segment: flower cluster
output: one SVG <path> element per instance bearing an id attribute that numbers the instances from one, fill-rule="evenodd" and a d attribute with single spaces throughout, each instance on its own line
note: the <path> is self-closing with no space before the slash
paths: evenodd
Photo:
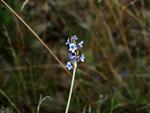
<path id="1" fill-rule="evenodd" d="M 66 45 L 69 45 L 69 49 L 70 53 L 69 52 L 68 56 L 70 59 L 70 61 L 68 61 L 66 66 L 68 69 L 69 70 L 74 67 L 74 63 L 78 63 L 80 61 L 84 62 L 84 58 L 85 58 L 83 53 L 80 57 L 78 47 L 84 47 L 82 46 L 84 42 L 82 40 L 80 43 L 76 44 L 76 40 L 78 40 L 77 36 L 75 35 L 73 36 L 71 36 L 70 40 L 68 37 L 68 41 L 67 39 Z"/>

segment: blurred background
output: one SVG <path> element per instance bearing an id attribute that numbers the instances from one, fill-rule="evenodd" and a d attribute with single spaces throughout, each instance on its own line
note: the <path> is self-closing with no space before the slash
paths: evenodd
<path id="1" fill-rule="evenodd" d="M 83 48 L 79 51 L 85 55 L 85 62 L 78 64 L 76 75 L 76 79 L 79 85 L 75 84 L 69 111 L 69 113 L 150 113 L 150 0 L 71 0 L 29 0 L 22 10 L 21 10 L 24 0 L 6 1 L 16 12 L 40 37 L 65 66 L 69 59 L 68 56 L 68 46 L 65 45 L 67 38 L 77 34 L 78 42 L 84 40 Z M 43 102 L 40 109 L 40 113 L 64 113 L 66 106 L 70 89 L 71 79 L 66 72 L 53 56 L 47 50 L 23 23 L 15 16 L 11 12 L 1 1 L 0 4 L 0 82 L 0 88 L 22 113 L 35 113 L 40 99 L 40 94 L 51 97 L 51 99 Z M 12 113 L 17 113 L 11 104 L 1 91 L 0 96 L 0 108 L 10 108 Z"/>

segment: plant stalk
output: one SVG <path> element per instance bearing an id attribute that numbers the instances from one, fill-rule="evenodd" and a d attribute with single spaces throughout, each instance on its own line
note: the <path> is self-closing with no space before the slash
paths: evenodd
<path id="1" fill-rule="evenodd" d="M 69 108 L 72 94 L 74 84 L 75 78 L 75 74 L 77 66 L 77 64 L 78 63 L 74 62 L 73 74 L 72 79 L 70 90 L 70 91 L 67 104 L 65 113 L 68 113 Z"/>

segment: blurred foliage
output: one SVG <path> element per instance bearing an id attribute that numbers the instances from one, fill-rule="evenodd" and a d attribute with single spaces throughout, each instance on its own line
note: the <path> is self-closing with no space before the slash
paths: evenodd
<path id="1" fill-rule="evenodd" d="M 84 48 L 79 52 L 84 53 L 86 58 L 84 63 L 79 63 L 76 75 L 76 79 L 87 94 L 95 104 L 95 108 L 91 105 L 89 101 L 77 85 L 75 85 L 70 108 L 68 113 L 83 113 L 84 109 L 86 113 L 88 113 L 91 106 L 91 113 L 142 113 L 148 113 L 150 110 L 149 102 L 150 88 L 150 78 L 149 80 L 150 71 L 150 0 L 135 0 L 135 3 L 131 0 L 97 0 L 75 0 L 71 1 L 67 0 L 45 0 L 41 1 L 29 0 L 29 1 L 21 12 L 21 8 L 24 1 L 17 0 L 15 1 L 7 1 L 8 4 L 16 11 L 50 48 L 61 61 L 65 65 L 68 59 L 68 48 L 65 44 L 67 38 L 75 34 L 79 37 L 79 41 L 84 40 Z M 36 112 L 40 95 L 46 96 L 48 95 L 53 98 L 50 100 L 46 100 L 41 106 L 40 113 L 64 113 L 68 97 L 71 80 L 60 65 L 39 41 L 10 11 L 1 1 L 0 6 L 0 76 L 0 87 L 18 108 L 21 112 L 30 113 Z M 8 100 L 0 93 L 0 108 L 10 108 L 12 107 Z"/>

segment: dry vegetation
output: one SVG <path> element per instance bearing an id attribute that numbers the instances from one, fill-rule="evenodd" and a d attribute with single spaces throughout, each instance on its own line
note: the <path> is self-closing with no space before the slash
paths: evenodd
<path id="1" fill-rule="evenodd" d="M 29 0 L 29 1 L 21 12 L 21 6 L 25 1 L 15 0 L 17 1 L 6 1 L 14 10 L 39 36 L 56 56 L 55 58 L 22 22 L 1 2 L 0 5 L 0 72 L 0 108 L 12 108 L 15 113 L 15 107 L 11 105 L 13 103 L 21 113 L 35 113 L 39 102 L 40 94 L 44 96 L 50 96 L 52 100 L 46 100 L 41 106 L 40 113 L 64 113 L 68 97 L 71 79 L 68 75 L 70 75 L 62 66 L 63 63 L 65 66 L 68 59 L 68 49 L 65 45 L 67 38 L 75 34 L 76 34 L 80 41 L 84 39 L 84 47 L 81 52 L 85 54 L 85 62 L 78 65 L 74 90 L 69 113 L 96 113 L 150 113 L 150 31 L 150 0 L 103 0 L 99 1 L 89 0 L 42 0 Z"/>

